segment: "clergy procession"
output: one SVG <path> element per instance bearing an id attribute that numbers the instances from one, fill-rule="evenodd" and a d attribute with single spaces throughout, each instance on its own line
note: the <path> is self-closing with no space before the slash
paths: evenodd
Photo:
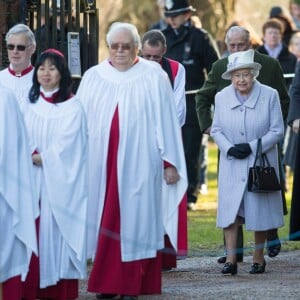
<path id="1" fill-rule="evenodd" d="M 191 16 L 196 10 L 188 0 L 156 1 L 162 10 L 162 18 L 142 35 L 134 24 L 117 20 L 111 23 L 105 35 L 108 56 L 99 63 L 87 68 L 76 85 L 68 57 L 58 46 L 41 50 L 35 31 L 23 21 L 11 26 L 5 35 L 8 63 L 0 73 L 0 300 L 63 300 L 80 299 L 80 282 L 87 281 L 86 292 L 92 294 L 94 299 L 112 299 L 135 300 L 144 295 L 161 295 L 163 288 L 162 273 L 177 268 L 177 261 L 188 256 L 187 211 L 195 211 L 199 186 L 206 185 L 207 177 L 201 183 L 198 177 L 207 176 L 207 170 L 200 170 L 206 164 L 204 139 L 210 135 L 218 147 L 218 202 L 216 226 L 222 229 L 224 237 L 224 255 L 217 260 L 223 264 L 220 274 L 237 275 L 238 263 L 243 261 L 243 228 L 253 232 L 254 249 L 248 274 L 260 274 L 265 272 L 264 244 L 269 257 L 276 257 L 282 248 L 277 229 L 284 226 L 284 215 L 288 213 L 284 191 L 286 175 L 281 153 L 287 126 L 298 138 L 300 118 L 299 100 L 300 82 L 300 67 L 293 66 L 296 72 L 289 95 L 280 63 L 277 59 L 254 50 L 249 30 L 240 24 L 229 27 L 225 35 L 226 54 L 219 51 L 210 34 Z M 249 189 L 248 170 L 257 160 L 255 156 L 260 146 L 269 159 L 281 187 L 257 194 Z M 299 229 L 297 208 L 293 208 L 293 233 Z M 293 199 L 299 196 L 299 187 L 293 187 Z"/>
<path id="2" fill-rule="evenodd" d="M 5 35 L 10 63 L 8 67 L 0 72 L 2 100 L 1 171 L 1 233 L 0 238 L 1 300 L 67 299 L 77 299 L 79 295 L 79 280 L 87 279 L 87 259 L 93 259 L 92 270 L 88 279 L 88 291 L 96 294 L 97 299 L 113 298 L 120 295 L 122 299 L 136 299 L 140 294 L 161 294 L 162 252 L 166 239 L 175 259 L 177 254 L 179 206 L 186 193 L 187 185 L 186 167 L 179 120 L 174 99 L 174 94 L 168 76 L 159 65 L 140 57 L 141 39 L 135 26 L 128 23 L 116 22 L 111 25 L 106 38 L 109 49 L 109 58 L 88 70 L 84 75 L 76 94 L 72 94 L 72 79 L 64 54 L 56 49 L 50 48 L 39 54 L 33 67 L 30 62 L 36 46 L 35 36 L 29 27 L 23 24 L 14 25 Z M 186 242 L 186 216 L 182 238 Z"/>

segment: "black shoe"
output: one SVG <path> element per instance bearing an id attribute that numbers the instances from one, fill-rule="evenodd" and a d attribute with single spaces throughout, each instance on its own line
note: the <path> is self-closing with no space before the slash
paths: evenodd
<path id="1" fill-rule="evenodd" d="M 222 264 L 226 262 L 226 258 L 227 258 L 226 256 L 222 256 L 218 258 L 217 261 L 218 263 Z M 236 257 L 237 258 L 237 262 L 243 262 L 243 253 L 238 253 Z"/>
<path id="2" fill-rule="evenodd" d="M 265 259 L 263 263 L 264 264 L 254 263 L 253 263 L 249 272 L 251 274 L 257 274 L 264 273 L 265 271 L 266 263 Z"/>
<path id="3" fill-rule="evenodd" d="M 233 275 L 237 274 L 237 263 L 234 263 L 229 262 L 225 263 L 225 264 L 222 269 L 222 274 L 227 275 L 225 274 L 229 274 Z"/>
<path id="4" fill-rule="evenodd" d="M 228 258 L 226 256 L 222 256 L 218 258 L 217 261 L 218 263 L 223 264 L 226 262 L 226 258 Z"/>
<path id="5" fill-rule="evenodd" d="M 119 295 L 115 294 L 107 294 L 103 293 L 101 294 L 96 294 L 96 299 L 112 299 L 116 297 L 117 296 Z"/>
<path id="6" fill-rule="evenodd" d="M 136 300 L 139 298 L 136 296 L 123 295 L 122 297 L 121 295 L 121 300 Z"/>
<path id="7" fill-rule="evenodd" d="M 281 248 L 281 243 L 278 236 L 278 230 L 276 229 L 272 230 L 269 230 L 267 233 L 267 250 L 268 256 L 272 258 L 277 256 L 280 252 Z"/>

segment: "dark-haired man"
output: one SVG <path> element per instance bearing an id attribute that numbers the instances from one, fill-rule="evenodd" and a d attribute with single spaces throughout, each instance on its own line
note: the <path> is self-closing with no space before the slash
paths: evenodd
<path id="1" fill-rule="evenodd" d="M 164 56 L 167 48 L 166 44 L 166 40 L 161 30 L 153 29 L 144 34 L 141 41 L 142 45 L 141 52 L 142 56 L 147 60 L 154 61 L 160 64 L 165 72 L 167 73 L 174 92 L 174 98 L 179 121 L 181 127 L 185 124 L 186 108 L 185 85 L 185 69 L 180 63 Z M 186 210 L 187 200 L 186 194 L 179 205 L 178 218 L 179 218 L 178 225 L 178 242 L 177 240 L 178 250 L 176 253 L 169 240 L 168 236 L 165 236 L 165 248 L 162 255 L 162 270 L 169 270 L 177 266 L 176 260 L 176 256 L 186 257 L 187 253 L 187 214 Z"/>

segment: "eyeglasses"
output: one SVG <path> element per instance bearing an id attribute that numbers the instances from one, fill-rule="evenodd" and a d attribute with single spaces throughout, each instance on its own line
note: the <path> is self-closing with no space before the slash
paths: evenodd
<path id="1" fill-rule="evenodd" d="M 230 50 L 235 50 L 239 51 L 244 50 L 247 46 L 247 44 L 245 43 L 240 42 L 242 43 L 229 43 L 229 46 Z"/>
<path id="2" fill-rule="evenodd" d="M 143 55 L 145 54 L 141 55 L 147 60 L 152 60 L 150 59 L 157 61 L 161 60 L 162 56 L 158 55 L 149 55 L 147 54 Z"/>
<path id="3" fill-rule="evenodd" d="M 24 45 L 20 45 L 8 44 L 7 47 L 7 49 L 11 51 L 15 49 L 16 47 L 17 51 L 25 51 L 26 48 L 32 45 L 26 45 L 28 46 Z"/>
<path id="4" fill-rule="evenodd" d="M 239 73 L 233 74 L 233 78 L 239 80 L 247 79 L 251 77 L 252 73 L 251 75 L 251 72 L 247 72 L 249 73 Z"/>
<path id="5" fill-rule="evenodd" d="M 110 45 L 110 49 L 115 50 L 119 50 L 119 49 L 123 51 L 124 50 L 130 50 L 132 48 L 131 44 L 127 43 L 113 43 Z"/>

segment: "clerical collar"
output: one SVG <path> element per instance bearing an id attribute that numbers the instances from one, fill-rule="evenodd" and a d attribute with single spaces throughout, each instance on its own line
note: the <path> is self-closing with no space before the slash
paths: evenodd
<path id="1" fill-rule="evenodd" d="M 49 92 L 44 90 L 41 86 L 40 89 L 40 94 L 43 99 L 48 102 L 53 103 L 57 97 L 59 93 L 59 88 L 54 89 L 54 90 Z"/>
<path id="2" fill-rule="evenodd" d="M 49 92 L 44 90 L 41 86 L 40 89 L 40 96 L 46 101 L 50 103 L 54 103 L 54 102 L 57 98 L 59 94 L 59 88 L 57 88 Z M 68 99 L 63 100 L 58 102 L 63 102 L 68 100 L 75 96 L 74 95 L 72 92 L 71 92 L 67 98 Z"/>
<path id="3" fill-rule="evenodd" d="M 12 65 L 11 64 L 8 68 L 8 70 L 13 76 L 17 77 L 21 77 L 27 74 L 31 71 L 33 70 L 33 66 L 30 64 L 27 68 L 22 71 L 18 73 L 12 69 Z"/>

